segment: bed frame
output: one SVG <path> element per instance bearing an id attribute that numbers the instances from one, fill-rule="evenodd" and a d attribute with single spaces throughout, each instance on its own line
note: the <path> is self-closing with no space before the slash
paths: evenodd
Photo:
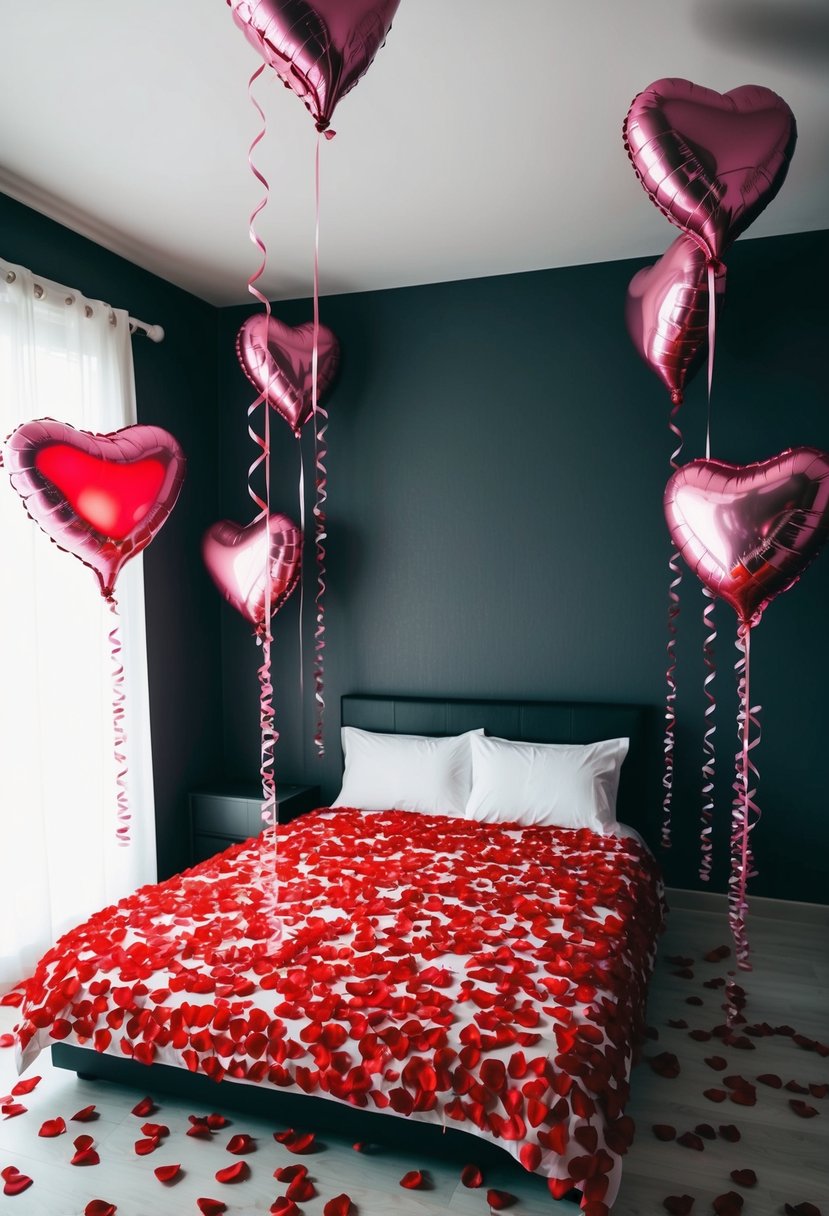
<path id="1" fill-rule="evenodd" d="M 636 829 L 653 845 L 658 815 L 658 763 L 660 748 L 658 712 L 648 706 L 621 704 L 381 696 L 353 694 L 341 698 L 341 724 L 380 732 L 449 735 L 484 726 L 488 734 L 531 742 L 588 742 L 624 736 L 630 738 L 630 750 L 622 769 L 618 803 L 618 818 Z M 64 1043 L 54 1043 L 51 1050 L 54 1065 L 76 1072 L 82 1080 L 111 1081 L 145 1092 L 174 1094 L 200 1108 L 237 1110 L 287 1126 L 306 1127 L 406 1149 L 411 1147 L 412 1123 L 407 1119 L 352 1107 L 325 1098 L 227 1081 L 218 1084 L 206 1076 L 161 1064 L 146 1065 Z M 461 1161 L 473 1158 L 483 1165 L 513 1159 L 499 1147 L 460 1130 L 418 1122 L 416 1136 L 425 1153 Z"/>

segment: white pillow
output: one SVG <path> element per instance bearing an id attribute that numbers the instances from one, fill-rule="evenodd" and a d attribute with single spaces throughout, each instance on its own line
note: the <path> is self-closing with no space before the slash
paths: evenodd
<path id="1" fill-rule="evenodd" d="M 554 826 L 576 829 L 586 827 L 603 834 L 612 830 L 616 822 L 616 801 L 620 769 L 629 747 L 628 738 L 609 740 L 585 745 L 526 743 L 476 735 L 471 741 L 473 780 L 472 789 L 466 809 L 466 818 L 486 822 L 514 821 L 526 826 Z"/>
<path id="2" fill-rule="evenodd" d="M 331 807 L 356 807 L 365 810 L 398 809 L 428 814 L 463 817 L 472 784 L 470 740 L 474 735 L 483 733 L 483 728 L 457 736 L 442 738 L 412 735 L 375 733 L 352 727 L 343 727 L 341 733 L 345 764 L 342 789 Z"/>

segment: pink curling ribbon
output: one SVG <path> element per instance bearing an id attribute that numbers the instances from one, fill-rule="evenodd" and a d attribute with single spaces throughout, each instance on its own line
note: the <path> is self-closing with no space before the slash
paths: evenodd
<path id="1" fill-rule="evenodd" d="M 116 837 L 119 845 L 126 846 L 130 844 L 130 814 L 126 782 L 128 769 L 126 754 L 126 734 L 124 726 L 125 713 L 124 670 L 121 659 L 122 647 L 119 612 L 117 602 L 114 596 L 110 595 L 105 599 L 114 618 L 114 623 L 108 635 L 109 639 L 112 664 L 112 703 L 114 746 L 114 754 L 117 770 L 116 782 L 117 790 L 117 820 Z"/>
<path id="2" fill-rule="evenodd" d="M 313 346 L 312 351 L 312 393 L 314 428 L 316 498 L 313 510 L 315 522 L 315 546 L 318 576 L 316 598 L 314 691 L 317 713 L 314 740 L 320 758 L 325 754 L 323 731 L 325 710 L 324 684 L 325 619 L 324 614 L 326 542 L 327 537 L 326 526 L 327 475 L 325 463 L 327 452 L 325 438 L 328 422 L 328 412 L 318 401 L 319 295 L 320 170 L 320 136 L 318 132 L 315 157 L 315 213 Z M 326 132 L 329 139 L 333 133 Z"/>
<path id="3" fill-rule="evenodd" d="M 701 854 L 699 876 L 705 882 L 709 881 L 712 865 L 712 828 L 714 804 L 715 764 L 716 757 L 714 739 L 716 728 L 715 718 L 716 700 L 712 687 L 716 674 L 714 655 L 714 644 L 717 634 L 713 618 L 715 604 L 714 597 L 707 587 L 703 587 L 703 595 L 708 599 L 702 614 L 705 633 L 703 656 L 706 669 L 704 692 L 708 702 L 705 712 L 705 727 L 703 743 L 701 830 L 700 837 Z"/>
<path id="4" fill-rule="evenodd" d="M 664 760 L 663 781 L 664 792 L 661 843 L 663 848 L 671 848 L 671 815 L 674 769 L 676 681 L 676 640 L 677 632 L 676 619 L 679 613 L 679 596 L 678 589 L 682 580 L 679 551 L 675 544 L 671 541 L 668 623 L 667 662 L 666 677 L 667 689 L 665 709 L 665 731 L 663 745 Z M 677 440 L 677 445 L 670 458 L 671 469 L 675 470 L 679 467 L 678 458 L 683 448 L 683 435 L 677 423 L 677 417 L 682 401 L 681 393 L 676 391 L 672 393 L 672 406 L 668 427 Z"/>
<path id="5" fill-rule="evenodd" d="M 750 847 L 750 834 L 760 817 L 760 811 L 755 801 L 756 785 L 752 789 L 752 780 L 759 780 L 759 774 L 750 754 L 760 741 L 759 715 L 762 707 L 751 705 L 750 676 L 750 624 L 740 623 L 735 646 L 741 654 L 734 667 L 738 677 L 738 732 L 740 744 L 735 757 L 736 773 L 733 787 L 735 795 L 732 808 L 731 871 L 729 882 L 729 921 L 733 936 L 738 967 L 743 970 L 751 970 L 750 953 L 745 921 L 748 909 L 746 890 L 748 880 L 756 875 Z"/>
<path id="6" fill-rule="evenodd" d="M 257 632 L 257 641 L 262 647 L 262 662 L 258 670 L 260 689 L 260 773 L 263 797 L 261 811 L 262 821 L 273 828 L 274 844 L 274 874 L 277 862 L 277 817 L 276 786 L 274 774 L 274 749 L 279 736 L 274 725 L 273 689 L 271 677 L 271 613 L 272 583 L 270 553 L 267 545 L 265 549 L 266 570 L 264 618 Z M 247 486 L 249 495 L 260 511 L 253 522 L 270 517 L 270 409 L 267 403 L 268 382 L 265 388 L 248 407 L 248 434 L 261 451 L 248 468 Z M 270 301 L 256 285 L 264 273 L 267 265 L 267 247 L 257 232 L 255 221 L 269 201 L 269 183 L 253 160 L 254 151 L 265 135 L 267 125 L 265 115 L 253 92 L 253 86 L 266 67 L 263 62 L 251 75 L 248 85 L 249 98 L 263 124 L 248 148 L 248 162 L 252 173 L 265 190 L 263 196 L 249 217 L 249 238 L 262 255 L 260 265 L 249 278 L 247 284 L 249 293 L 263 305 L 268 319 L 271 313 Z M 259 465 L 264 465 L 265 497 L 261 497 L 253 488 L 252 478 Z M 255 412 L 265 402 L 263 436 L 254 429 L 252 419 Z"/>

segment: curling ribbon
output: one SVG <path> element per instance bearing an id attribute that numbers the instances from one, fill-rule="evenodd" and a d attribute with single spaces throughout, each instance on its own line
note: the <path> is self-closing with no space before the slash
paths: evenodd
<path id="1" fill-rule="evenodd" d="M 751 971 L 750 954 L 745 921 L 748 908 L 746 890 L 748 880 L 755 875 L 750 847 L 750 834 L 760 817 L 760 811 L 755 801 L 756 787 L 752 788 L 752 779 L 759 779 L 759 774 L 750 754 L 760 741 L 759 715 L 762 707 L 751 705 L 750 672 L 750 625 L 741 623 L 738 629 L 736 646 L 740 655 L 735 666 L 738 677 L 738 732 L 740 743 L 735 759 L 736 770 L 732 811 L 731 872 L 729 880 L 729 920 L 735 945 L 735 951 L 738 968 Z"/>
<path id="2" fill-rule="evenodd" d="M 325 709 L 324 692 L 324 659 L 325 637 L 324 599 L 326 587 L 326 524 L 327 476 L 325 462 L 327 455 L 325 437 L 328 421 L 328 413 L 318 400 L 319 294 L 320 171 L 320 133 L 317 133 L 315 158 L 315 227 L 313 299 L 314 307 L 312 361 L 312 395 L 314 427 L 316 500 L 313 510 L 315 521 L 315 546 L 318 577 L 317 581 L 315 639 L 314 688 L 316 707 L 316 724 L 314 740 L 320 758 L 325 754 L 323 733 Z"/>
<path id="3" fill-rule="evenodd" d="M 276 789 L 274 773 L 274 748 L 279 736 L 274 726 L 273 688 L 271 677 L 271 606 L 272 584 L 270 549 L 266 546 L 264 619 L 257 633 L 257 641 L 262 645 L 262 662 L 258 670 L 260 689 L 260 773 L 263 797 L 261 811 L 262 821 L 273 827 L 274 847 L 274 875 L 277 866 Z M 261 451 L 249 467 L 247 485 L 249 495 L 260 511 L 253 522 L 270 517 L 270 409 L 267 403 L 269 382 L 248 408 L 248 434 Z M 266 66 L 263 62 L 251 75 L 248 85 L 249 98 L 263 123 L 248 149 L 248 162 L 252 173 L 264 188 L 264 195 L 251 213 L 249 221 L 249 238 L 263 256 L 260 265 L 249 278 L 247 285 L 249 293 L 263 305 L 268 320 L 271 314 L 270 301 L 256 285 L 264 273 L 267 265 L 267 247 L 257 232 L 255 221 L 269 201 L 269 183 L 254 162 L 253 153 L 266 134 L 267 125 L 265 115 L 254 94 L 253 87 Z M 252 477 L 259 465 L 264 465 L 265 498 L 261 497 L 253 488 Z M 253 427 L 252 416 L 264 401 L 264 433 L 261 437 Z"/>
<path id="4" fill-rule="evenodd" d="M 700 845 L 701 851 L 699 877 L 705 882 L 709 881 L 712 865 L 712 826 L 714 805 L 715 767 L 716 754 L 714 745 L 716 700 L 712 687 L 716 674 L 714 654 L 714 645 L 717 635 L 713 617 L 715 602 L 712 594 L 707 587 L 703 587 L 703 594 L 707 600 L 703 612 L 703 623 L 705 633 L 703 655 L 706 672 L 704 683 L 704 691 L 708 704 L 705 710 L 705 728 L 703 740 L 702 798 Z"/>
<path id="5" fill-rule="evenodd" d="M 667 688 L 665 711 L 665 731 L 663 745 L 664 758 L 663 785 L 664 791 L 661 842 L 663 848 L 671 848 L 671 810 L 673 787 L 674 764 L 676 683 L 674 678 L 677 664 L 676 657 L 676 640 L 677 632 L 676 619 L 679 613 L 679 588 L 682 578 L 678 549 L 672 539 L 669 566 L 670 579 L 669 592 L 667 658 L 666 680 Z M 679 391 L 672 394 L 672 406 L 668 426 L 678 443 L 669 460 L 672 470 L 679 469 L 678 458 L 683 448 L 683 436 L 676 419 L 683 400 Z"/>
<path id="6" fill-rule="evenodd" d="M 119 845 L 126 846 L 130 844 L 129 828 L 130 814 L 126 783 L 127 772 L 125 718 L 124 668 L 121 660 L 122 646 L 119 615 L 117 601 L 111 594 L 106 601 L 115 620 L 108 636 L 112 663 L 112 702 L 114 749 L 114 755 L 117 771 L 116 781 L 117 793 L 117 820 L 116 837 Z"/>

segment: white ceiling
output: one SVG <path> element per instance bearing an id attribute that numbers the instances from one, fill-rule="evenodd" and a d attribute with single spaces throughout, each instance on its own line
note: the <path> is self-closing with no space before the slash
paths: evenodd
<path id="1" fill-rule="evenodd" d="M 402 0 L 392 31 L 369 71 L 335 113 L 336 139 L 322 145 L 322 293 L 363 290 L 584 263 L 660 252 L 676 235 L 639 186 L 621 144 L 620 127 L 632 96 L 660 76 L 683 76 L 721 91 L 749 82 L 771 86 L 787 100 L 798 118 L 799 143 L 787 183 L 749 235 L 758 236 L 829 227 L 829 6 L 822 0 Z M 29 4 L 0 3 L 0 189 L 217 305 L 242 302 L 257 256 L 247 237 L 248 215 L 262 193 L 247 167 L 247 148 L 258 128 L 247 94 L 247 78 L 261 60 L 234 24 L 224 0 L 41 0 Z M 309 295 L 312 274 L 314 128 L 307 111 L 268 69 L 256 88 L 269 122 L 258 160 L 271 184 L 270 204 L 258 224 L 270 254 L 265 286 L 274 299 Z"/>

